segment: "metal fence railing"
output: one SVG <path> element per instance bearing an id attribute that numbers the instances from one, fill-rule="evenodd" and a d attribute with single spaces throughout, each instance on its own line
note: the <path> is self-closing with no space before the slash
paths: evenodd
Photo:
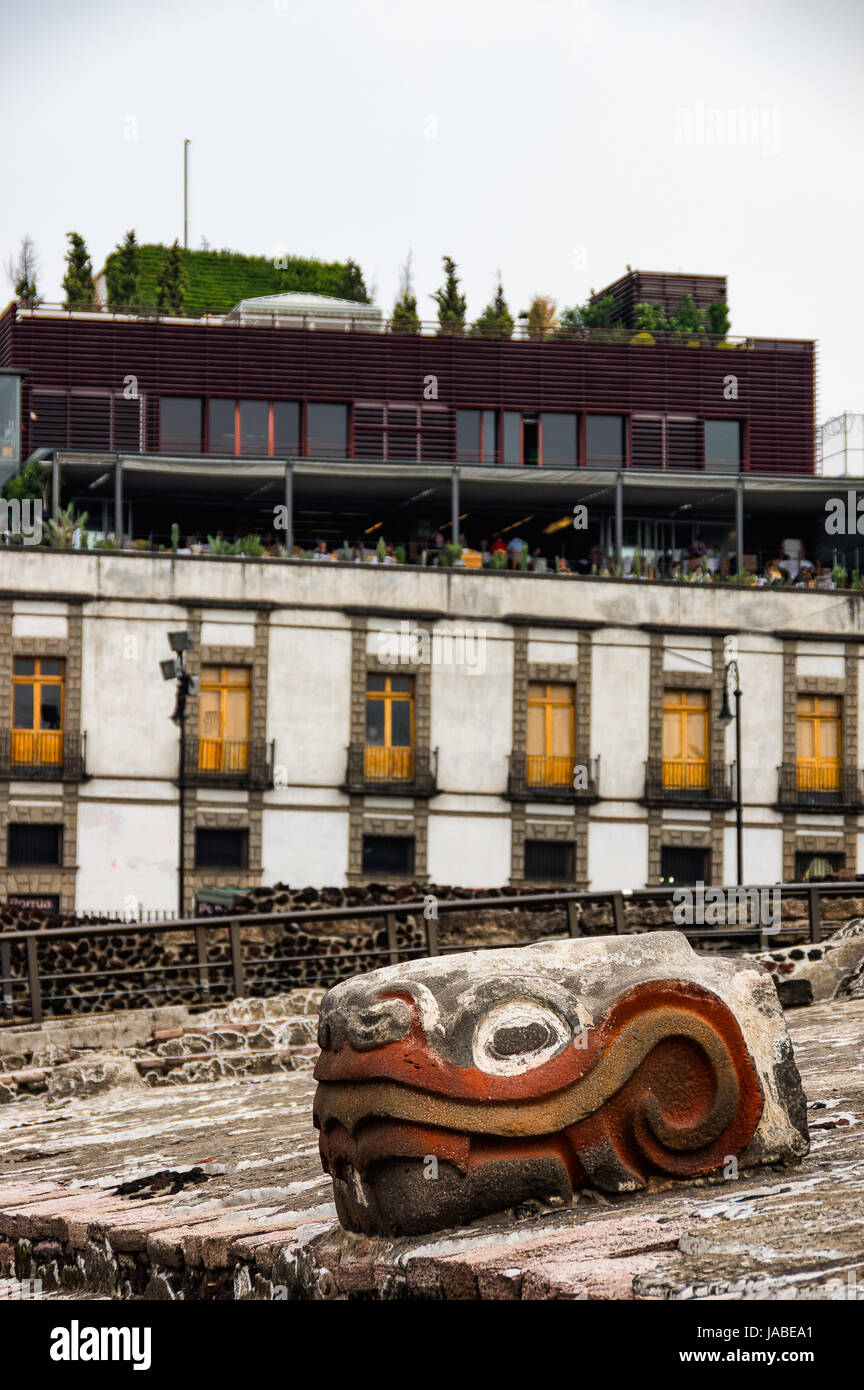
<path id="1" fill-rule="evenodd" d="M 593 327 L 567 324 L 536 325 L 517 319 L 511 331 L 486 323 L 442 324 L 436 320 L 418 320 L 409 326 L 403 321 L 378 317 L 376 309 L 358 300 L 356 316 L 319 308 L 309 315 L 289 308 L 284 312 L 265 312 L 253 306 L 243 313 L 205 314 L 197 310 L 172 309 L 146 305 L 131 306 L 82 304 L 70 307 L 65 304 L 42 301 L 36 305 L 14 304 L 17 319 L 70 317 L 121 322 L 139 319 L 151 322 L 183 322 L 241 328 L 314 329 L 318 331 L 378 333 L 396 336 L 437 336 L 520 342 L 579 341 L 589 343 L 635 344 L 641 349 L 654 343 L 662 346 L 707 347 L 798 350 L 813 353 L 813 340 L 773 339 L 714 334 L 701 330 L 653 330 L 649 333 L 617 324 Z"/>
<path id="2" fill-rule="evenodd" d="M 728 764 L 653 758 L 647 760 L 645 766 L 645 798 L 650 801 L 686 801 L 730 803 L 734 800 L 734 765 Z"/>
<path id="3" fill-rule="evenodd" d="M 834 764 L 813 766 L 802 763 L 785 763 L 778 768 L 778 803 L 783 806 L 814 806 L 861 807 L 864 803 L 864 772 L 853 766 Z"/>
<path id="4" fill-rule="evenodd" d="M 79 1011 L 152 1005 L 156 996 L 179 992 L 189 1004 L 207 1006 L 249 993 L 272 993 L 311 983 L 329 985 L 374 966 L 441 952 L 437 917 L 425 915 L 428 900 L 367 906 L 204 917 L 145 922 L 79 923 L 71 925 L 0 932 L 0 1019 L 40 1023 L 45 1016 Z M 673 890 L 669 887 L 621 892 L 552 891 L 473 898 L 436 899 L 437 915 L 493 910 L 561 909 L 563 930 L 573 937 L 581 936 L 580 908 L 607 906 L 611 931 L 620 936 L 634 930 L 678 929 L 692 942 L 736 950 L 740 944 L 764 949 L 774 942 L 821 941 L 825 898 L 864 898 L 863 882 L 750 885 L 739 893 L 780 892 L 781 918 L 779 930 L 768 932 L 762 919 L 718 926 L 675 926 L 672 917 Z M 320 950 L 284 951 L 284 943 L 262 943 L 262 927 L 321 927 L 347 921 L 370 925 L 370 942 L 334 955 L 331 941 L 322 941 Z M 148 936 L 151 948 L 169 936 L 173 944 L 183 937 L 183 953 L 173 960 L 153 963 L 151 950 L 146 964 L 121 965 L 104 959 L 106 946 L 122 951 L 123 937 Z M 782 902 L 795 898 L 802 902 L 801 920 L 783 923 Z M 640 907 L 668 906 L 668 918 L 658 922 L 639 918 Z M 399 942 L 399 923 L 409 916 L 416 918 L 413 938 Z M 477 949 L 476 942 L 463 945 L 450 941 L 445 953 Z M 59 942 L 51 969 L 44 959 Z M 487 949 L 524 944 L 501 940 Z M 308 978 L 311 963 L 317 967 L 314 981 Z M 88 988 L 71 992 L 76 980 Z"/>
<path id="5" fill-rule="evenodd" d="M 599 757 L 591 759 L 586 753 L 574 753 L 566 756 L 514 753 L 509 756 L 508 795 L 515 799 L 556 800 L 576 800 L 589 801 L 598 799 Z"/>

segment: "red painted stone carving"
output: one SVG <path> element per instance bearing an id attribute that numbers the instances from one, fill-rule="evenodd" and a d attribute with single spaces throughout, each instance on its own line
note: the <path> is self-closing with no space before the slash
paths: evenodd
<path id="1" fill-rule="evenodd" d="M 326 994 L 321 1006 L 315 1116 L 324 1168 L 331 1175 L 341 1224 L 368 1233 L 415 1233 L 454 1225 L 531 1200 L 563 1206 L 581 1186 L 615 1194 L 635 1191 L 655 1179 L 690 1178 L 722 1171 L 727 1164 L 793 1160 L 807 1150 L 803 1097 L 777 997 L 764 972 L 740 962 L 700 959 L 677 932 L 646 936 L 545 943 L 519 950 L 486 951 L 389 967 L 341 984 Z"/>

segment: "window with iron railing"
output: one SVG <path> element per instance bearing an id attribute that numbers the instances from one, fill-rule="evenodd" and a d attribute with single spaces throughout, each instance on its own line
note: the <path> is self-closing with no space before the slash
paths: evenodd
<path id="1" fill-rule="evenodd" d="M 34 657 L 15 657 L 13 661 L 11 763 L 22 768 L 63 766 L 65 697 L 65 661 L 60 658 Z"/>
<path id="2" fill-rule="evenodd" d="M 414 678 L 409 676 L 368 673 L 366 685 L 366 709 L 365 778 L 371 782 L 411 781 L 414 774 Z"/>
<path id="3" fill-rule="evenodd" d="M 575 707 L 575 689 L 573 685 L 561 683 L 529 682 L 527 704 L 526 776 L 529 787 L 571 787 L 573 782 Z"/>
<path id="4" fill-rule="evenodd" d="M 834 792 L 840 790 L 841 770 L 841 757 L 842 711 L 840 698 L 811 695 L 799 695 L 797 699 L 797 736 L 796 781 L 799 790 L 813 792 Z"/>
<path id="5" fill-rule="evenodd" d="M 664 692 L 663 704 L 662 753 L 662 781 L 664 790 L 673 791 L 708 790 L 710 782 L 709 753 L 709 693 L 705 691 L 682 689 L 669 689 Z"/>
<path id="6" fill-rule="evenodd" d="M 198 768 L 200 772 L 216 774 L 244 773 L 248 768 L 251 688 L 251 671 L 249 667 L 204 665 L 200 674 Z"/>

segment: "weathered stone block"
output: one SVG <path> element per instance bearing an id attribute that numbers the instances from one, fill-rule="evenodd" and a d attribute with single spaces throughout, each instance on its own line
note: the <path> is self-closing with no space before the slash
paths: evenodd
<path id="1" fill-rule="evenodd" d="M 772 975 L 781 1003 L 786 1007 L 795 1007 L 843 997 L 854 997 L 864 994 L 864 919 L 859 918 L 849 922 L 819 943 L 779 948 L 773 951 L 752 954 L 749 958 L 761 964 Z"/>
<path id="2" fill-rule="evenodd" d="M 768 974 L 750 961 L 699 958 L 679 932 L 662 932 L 636 937 L 602 937 L 414 961 L 346 981 L 327 992 L 321 1004 L 315 1109 L 323 1166 L 331 1174 L 341 1224 L 371 1234 L 411 1234 L 452 1226 L 532 1200 L 560 1207 L 581 1187 L 626 1194 L 662 1181 L 736 1172 L 738 1167 L 799 1160 L 808 1150 L 805 1101 L 779 1001 Z"/>

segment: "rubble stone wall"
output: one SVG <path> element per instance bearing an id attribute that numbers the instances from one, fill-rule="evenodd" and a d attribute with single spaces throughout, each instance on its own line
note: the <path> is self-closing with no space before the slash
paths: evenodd
<path id="1" fill-rule="evenodd" d="M 474 898 L 535 894 L 539 888 L 464 889 L 426 884 L 378 885 L 294 890 L 283 884 L 253 889 L 229 911 L 214 911 L 214 919 L 251 913 L 285 913 L 285 921 L 267 925 L 245 925 L 242 930 L 245 993 L 256 997 L 288 989 L 328 986 L 347 976 L 390 963 L 384 919 L 347 918 L 339 922 L 301 925 L 291 919 L 291 911 L 392 904 L 398 914 L 400 903 L 421 901 L 432 893 L 439 901 L 465 901 L 465 912 L 440 914 L 438 925 L 441 946 L 519 945 L 568 931 L 564 907 L 470 908 Z M 81 936 L 39 942 L 37 950 L 45 1016 L 124 1009 L 225 1002 L 233 993 L 228 930 L 208 930 L 208 995 L 200 993 L 197 948 L 191 932 L 116 931 L 96 935 L 87 928 L 107 921 L 95 917 L 84 922 L 70 913 L 45 913 L 6 905 L 0 911 L 0 949 L 4 933 L 17 930 L 80 926 Z M 0 987 L 0 1021 L 30 1018 L 25 946 L 8 942 L 10 986 Z M 624 924 L 627 932 L 674 926 L 669 905 L 624 900 Z M 578 932 L 594 936 L 615 932 L 612 902 L 576 906 Z M 397 915 L 397 944 L 407 954 L 425 955 L 425 923 L 419 913 Z M 855 915 L 864 915 L 864 890 L 861 898 L 823 899 L 822 916 L 826 933 Z M 800 927 L 800 940 L 807 937 L 807 901 L 804 896 L 783 900 L 783 925 Z M 718 929 L 718 947 L 723 945 L 722 929 Z M 7 973 L 0 960 L 0 977 Z"/>

